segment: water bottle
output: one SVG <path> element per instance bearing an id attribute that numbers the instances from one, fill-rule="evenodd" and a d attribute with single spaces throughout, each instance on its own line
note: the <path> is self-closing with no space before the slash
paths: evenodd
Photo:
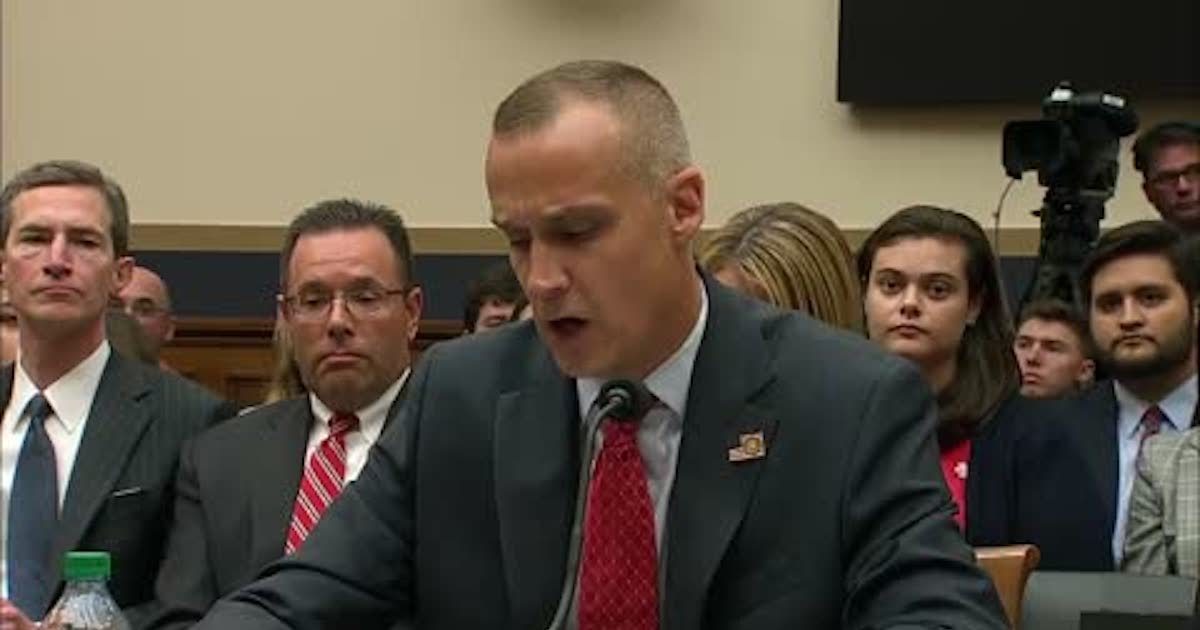
<path id="1" fill-rule="evenodd" d="M 65 587 L 61 596 L 46 616 L 41 626 L 42 630 L 130 630 L 130 626 L 108 591 L 106 583 L 111 574 L 111 559 L 107 552 L 77 552 L 66 553 L 64 564 Z"/>

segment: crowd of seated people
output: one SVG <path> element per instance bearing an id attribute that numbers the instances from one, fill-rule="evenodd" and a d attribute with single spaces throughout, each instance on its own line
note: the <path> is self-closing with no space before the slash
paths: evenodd
<path id="1" fill-rule="evenodd" d="M 252 583 L 259 572 L 301 567 L 308 557 L 289 563 L 341 492 L 365 469 L 368 453 L 408 403 L 411 355 L 423 304 L 402 219 L 388 207 L 354 200 L 325 200 L 299 213 L 285 236 L 274 340 L 275 366 L 271 391 L 262 405 L 235 415 L 233 408 L 171 372 L 160 356 L 175 330 L 167 283 L 151 269 L 136 266 L 128 251 L 128 212 L 120 186 L 90 164 L 58 161 L 35 165 L 16 174 L 0 194 L 6 269 L 0 327 L 3 394 L 3 561 L 0 565 L 0 627 L 31 628 L 51 603 L 63 576 L 50 557 L 58 536 L 114 555 L 113 594 L 137 628 L 191 628 L 219 600 Z M 944 486 L 944 510 L 968 545 L 1036 544 L 1045 569 L 1187 576 L 1200 575 L 1200 440 L 1198 386 L 1200 248 L 1187 237 L 1200 231 L 1200 131 L 1191 123 L 1167 123 L 1144 133 L 1133 148 L 1146 196 L 1165 220 L 1132 222 L 1104 233 L 1078 274 L 1082 304 L 1034 299 L 1013 320 L 993 249 L 980 225 L 964 212 L 922 204 L 884 216 L 855 252 L 834 220 L 791 201 L 754 206 L 735 213 L 694 249 L 681 239 L 683 255 L 701 270 L 698 327 L 680 338 L 685 350 L 705 324 L 728 326 L 730 305 L 765 316 L 795 310 L 838 331 L 816 343 L 884 351 L 879 360 L 911 365 L 932 397 L 931 415 L 911 415 L 909 431 L 928 427 Z M 556 279 L 535 268 L 510 233 L 516 261 L 489 266 L 466 290 L 463 331 L 508 330 L 460 342 L 490 349 L 517 336 L 575 336 L 585 316 L 559 315 L 546 304 Z M 104 481 L 82 509 L 57 469 L 79 484 L 76 468 Z M 762 457 L 747 440 L 773 437 L 744 431 L 728 457 Z M 49 466 L 36 476 L 26 452 L 25 442 L 50 452 Z M 648 505 L 654 544 L 662 544 L 662 504 Z M 80 299 L 58 299 L 39 282 L 68 284 Z M 133 500 L 142 522 L 112 521 Z M 499 404 L 515 408 L 529 401 L 507 391 Z M 130 428 L 105 428 L 116 417 L 136 419 Z M 542 355 L 505 355 L 508 360 L 537 362 Z M 781 334 L 782 325 L 765 318 L 762 329 Z M 531 468 L 521 474 L 554 476 L 563 472 Z M 96 449 L 121 453 L 117 460 L 91 454 Z M 666 399 L 647 413 L 672 413 Z"/>

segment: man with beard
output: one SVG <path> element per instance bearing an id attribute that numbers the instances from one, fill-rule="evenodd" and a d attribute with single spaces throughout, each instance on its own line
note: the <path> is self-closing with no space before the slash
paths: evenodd
<path id="1" fill-rule="evenodd" d="M 1080 401 L 1086 406 L 1079 418 L 1090 426 L 1078 436 L 1095 463 L 1109 517 L 1105 526 L 1110 533 L 1115 567 L 1122 558 L 1129 499 L 1136 474 L 1136 464 L 1142 443 L 1155 433 L 1184 430 L 1191 424 L 1197 401 L 1197 372 L 1195 334 L 1197 309 L 1195 271 L 1189 263 L 1181 232 L 1169 225 L 1155 220 L 1128 224 L 1106 234 L 1086 261 L 1079 280 L 1088 308 L 1090 330 L 1098 360 L 1113 380 L 1099 385 Z"/>
<path id="2" fill-rule="evenodd" d="M 1033 543 L 1041 550 L 1040 570 L 1111 572 L 1121 565 L 1130 497 L 1142 442 L 1151 435 L 1182 430 L 1191 424 L 1197 400 L 1196 329 L 1196 269 L 1180 231 L 1163 221 L 1140 221 L 1105 233 L 1083 264 L 1079 281 L 1095 358 L 1113 380 L 1101 382 L 1076 398 L 1031 400 L 1014 421 L 994 427 L 1001 448 L 989 450 L 994 459 L 972 463 L 972 471 L 989 471 L 979 490 L 987 499 L 988 513 L 967 536 L 976 545 Z"/>

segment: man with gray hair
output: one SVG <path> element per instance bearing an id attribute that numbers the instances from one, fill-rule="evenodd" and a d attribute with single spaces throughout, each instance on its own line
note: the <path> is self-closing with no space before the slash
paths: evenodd
<path id="1" fill-rule="evenodd" d="M 117 292 L 128 283 L 134 260 L 129 254 L 129 217 L 125 197 L 118 184 L 91 165 L 72 160 L 39 163 L 16 174 L 0 192 L 0 235 L 4 243 L 2 260 L 5 283 L 19 329 L 18 361 L 0 370 L 0 399 L 4 404 L 0 428 L 0 514 L 6 515 L 0 538 L 0 627 L 24 629 L 43 616 L 63 586 L 62 559 L 65 552 L 80 549 L 106 551 L 112 555 L 111 594 L 136 625 L 152 593 L 153 580 L 161 560 L 172 503 L 172 484 L 182 442 L 216 421 L 235 412 L 198 385 L 114 353 L 106 336 L 105 314 Z"/>
<path id="2" fill-rule="evenodd" d="M 705 177 L 692 162 L 678 109 L 662 85 L 644 71 L 621 63 L 584 61 L 557 66 L 525 82 L 501 103 L 495 117 L 485 168 L 493 222 L 508 239 L 510 261 L 533 307 L 534 320 L 432 347 L 414 373 L 402 411 L 380 441 L 361 477 L 341 495 L 300 552 L 269 567 L 258 581 L 219 603 L 199 628 L 379 628 L 398 618 L 421 628 L 723 629 L 728 628 L 1006 628 L 996 595 L 958 532 L 932 440 L 935 405 L 919 374 L 905 362 L 799 315 L 774 311 L 728 290 L 697 272 L 691 247 L 704 218 Z"/>

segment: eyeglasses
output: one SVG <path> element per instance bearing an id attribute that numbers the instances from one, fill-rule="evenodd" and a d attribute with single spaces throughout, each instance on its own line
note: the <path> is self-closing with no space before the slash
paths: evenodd
<path id="1" fill-rule="evenodd" d="M 1195 181 L 1200 182 L 1200 162 L 1196 162 L 1184 167 L 1183 169 L 1172 171 L 1165 171 L 1158 173 L 1147 179 L 1148 183 L 1155 188 L 1167 190 L 1175 186 L 1178 181 L 1181 177 Z"/>
<path id="2" fill-rule="evenodd" d="M 406 295 L 410 288 L 387 289 L 383 287 L 371 286 L 338 291 L 331 291 L 319 289 L 304 290 L 294 295 L 280 295 L 279 297 L 292 317 L 302 322 L 316 322 L 323 321 L 330 316 L 334 301 L 340 299 L 347 312 L 356 318 L 367 318 L 378 317 L 389 313 L 392 305 L 391 297 Z"/>

